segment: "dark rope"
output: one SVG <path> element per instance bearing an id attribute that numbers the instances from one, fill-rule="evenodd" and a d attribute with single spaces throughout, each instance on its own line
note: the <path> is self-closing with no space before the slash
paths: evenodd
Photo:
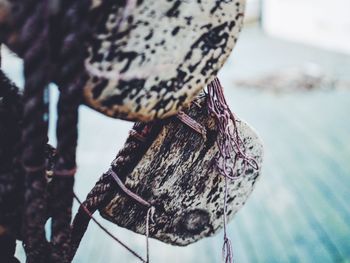
<path id="1" fill-rule="evenodd" d="M 114 179 L 111 172 L 118 174 L 121 181 L 125 181 L 126 177 L 134 168 L 141 159 L 144 154 L 161 128 L 161 124 L 153 123 L 146 124 L 142 123 L 136 123 L 133 128 L 133 132 L 131 132 L 123 148 L 119 152 L 112 163 L 111 168 L 107 173 L 103 174 L 92 190 L 88 194 L 86 199 L 80 207 L 74 219 L 72 226 L 72 259 L 76 252 L 83 236 L 86 231 L 91 218 L 86 212 L 86 208 L 90 213 L 91 215 L 97 210 L 106 206 L 112 199 L 115 195 L 115 193 L 118 189 L 118 185 Z"/>
<path id="2" fill-rule="evenodd" d="M 70 227 L 72 214 L 74 175 L 76 170 L 76 149 L 78 137 L 78 108 L 81 102 L 82 96 L 82 89 L 84 81 L 82 74 L 85 52 L 84 45 L 88 27 L 87 22 L 88 9 L 90 5 L 90 1 L 84 0 L 79 1 L 61 0 L 61 10 L 58 14 L 61 24 L 55 24 L 56 28 L 55 32 L 59 31 L 59 34 L 63 37 L 58 58 L 59 77 L 58 82 L 60 93 L 58 104 L 57 139 L 57 162 L 55 167 L 52 185 L 50 189 L 52 194 L 51 206 L 52 216 L 52 228 L 51 241 L 53 246 L 52 251 L 52 262 L 70 262 L 71 238 L 71 231 Z"/>
<path id="3" fill-rule="evenodd" d="M 80 244 L 82 238 L 86 231 L 91 218 L 89 215 L 94 213 L 99 207 L 103 205 L 105 200 L 109 200 L 113 197 L 109 193 L 113 192 L 111 187 L 112 185 L 110 182 L 108 174 L 104 174 L 99 180 L 96 184 L 94 188 L 91 190 L 86 199 L 80 207 L 77 213 L 74 218 L 72 226 L 72 240 L 71 244 L 72 248 L 71 253 L 71 260 L 72 260 Z M 86 210 L 90 212 L 86 214 Z"/>
<path id="4" fill-rule="evenodd" d="M 21 97 L 16 86 L 6 77 L 4 73 L 0 70 L 0 262 L 19 262 L 14 256 L 16 244 L 16 238 L 20 238 L 21 221 L 23 204 L 23 173 L 18 164 L 18 151 L 21 134 L 21 130 L 20 123 L 22 111 Z"/>
<path id="5" fill-rule="evenodd" d="M 91 2 L 87 0 L 72 1 L 64 0 L 51 1 L 47 0 L 33 0 L 19 1 L 13 0 L 11 4 L 12 8 L 12 22 L 7 42 L 15 52 L 24 59 L 24 75 L 25 79 L 23 131 L 23 164 L 26 169 L 26 198 L 23 234 L 25 249 L 27 254 L 28 262 L 40 262 L 49 260 L 46 255 L 52 254 L 52 262 L 68 262 L 70 245 L 70 232 L 71 210 L 73 198 L 72 190 L 74 181 L 73 176 L 68 177 L 67 174 L 74 175 L 75 171 L 75 155 L 77 140 L 77 129 L 78 107 L 81 101 L 81 77 L 79 73 L 83 72 L 84 46 L 84 37 L 87 31 L 87 16 Z M 45 170 L 44 155 L 44 148 L 47 138 L 47 106 L 44 100 L 44 90 L 51 78 L 50 66 L 56 65 L 60 70 L 57 78 L 61 93 L 58 105 L 57 139 L 58 143 L 58 159 L 51 188 L 53 194 L 51 198 L 52 226 L 52 253 L 45 237 L 44 225 L 47 219 L 46 180 L 43 175 Z"/>
<path id="6" fill-rule="evenodd" d="M 71 233 L 70 228 L 74 178 L 76 162 L 78 107 L 81 102 L 81 91 L 84 76 L 80 75 L 83 71 L 83 60 L 85 56 L 84 42 L 88 27 L 87 23 L 90 4 L 91 0 L 72 1 L 68 0 L 54 1 L 45 0 L 41 1 L 37 0 L 15 1 L 11 1 L 13 21 L 8 30 L 8 43 L 12 49 L 24 59 L 24 73 L 25 81 L 24 102 L 23 133 L 22 137 L 23 147 L 22 162 L 26 171 L 25 182 L 25 201 L 23 230 L 24 244 L 28 262 L 69 262 Z M 47 201 L 44 154 L 44 150 L 47 140 L 47 126 L 48 122 L 47 105 L 44 99 L 44 91 L 51 78 L 51 65 L 56 65 L 60 72 L 56 80 L 61 92 L 58 104 L 57 144 L 57 160 L 52 181 L 50 185 L 50 207 L 47 207 Z M 46 240 L 44 226 L 48 216 L 52 216 L 52 233 L 51 237 L 52 247 Z M 123 160 L 119 159 L 116 163 L 132 161 L 135 159 L 129 156 Z M 52 9 L 55 4 L 59 5 Z"/>
<path id="7" fill-rule="evenodd" d="M 16 20 L 16 28 L 18 28 L 20 41 L 19 51 L 24 60 L 24 69 L 25 85 L 24 89 L 23 130 L 22 136 L 23 148 L 22 157 L 23 165 L 26 169 L 25 180 L 25 198 L 23 222 L 23 240 L 28 262 L 48 262 L 49 248 L 45 235 L 45 226 L 47 215 L 45 167 L 45 150 L 47 139 L 48 116 L 44 114 L 47 110 L 47 104 L 44 99 L 44 90 L 48 83 L 50 71 L 48 37 L 48 28 L 47 17 L 43 14 L 47 14 L 48 1 L 28 1 L 23 2 L 21 16 L 25 18 Z"/>

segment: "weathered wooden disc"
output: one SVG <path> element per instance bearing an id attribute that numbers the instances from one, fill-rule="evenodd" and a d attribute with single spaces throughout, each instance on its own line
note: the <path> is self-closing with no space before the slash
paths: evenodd
<path id="1" fill-rule="evenodd" d="M 132 173 L 127 176 L 125 184 L 129 189 L 154 205 L 156 209 L 154 217 L 155 223 L 150 225 L 150 236 L 170 244 L 183 246 L 195 242 L 204 237 L 210 236 L 218 232 L 223 226 L 224 178 L 213 161 L 219 149 L 216 143 L 217 136 L 222 136 L 217 132 L 214 119 L 208 115 L 206 107 L 199 107 L 193 103 L 187 114 L 208 129 L 206 139 L 176 119 L 165 125 L 158 136 L 139 163 L 135 167 Z M 246 154 L 255 159 L 260 168 L 256 170 L 249 166 L 244 167 L 242 159 L 238 159 L 234 171 L 235 175 L 239 175 L 238 179 L 228 181 L 228 220 L 232 219 L 235 213 L 243 206 L 254 187 L 256 181 L 259 176 L 263 153 L 262 143 L 255 132 L 244 122 L 237 118 L 237 128 L 246 149 Z M 147 208 L 143 207 L 127 196 L 123 192 L 119 191 L 112 200 L 101 212 L 102 216 L 120 226 L 141 234 L 145 234 L 145 221 Z M 232 152 L 231 165 L 236 153 Z"/>
<path id="2" fill-rule="evenodd" d="M 100 10 L 101 18 L 88 46 L 88 56 L 85 64 L 89 79 L 85 87 L 84 92 L 87 105 L 113 117 L 143 121 L 148 121 L 157 118 L 164 118 L 176 114 L 182 106 L 189 103 L 217 74 L 231 52 L 236 42 L 243 23 L 245 0 L 211 0 L 191 1 L 149 0 L 105 1 L 92 1 L 95 5 L 93 9 Z"/>

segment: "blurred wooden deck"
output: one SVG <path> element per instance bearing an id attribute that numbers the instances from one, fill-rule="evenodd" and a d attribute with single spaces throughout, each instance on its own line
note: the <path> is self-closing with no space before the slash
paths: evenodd
<path id="1" fill-rule="evenodd" d="M 232 110 L 256 129 L 264 141 L 266 151 L 262 177 L 249 201 L 229 226 L 229 232 L 233 242 L 235 263 L 276 262 L 302 262 L 341 263 L 350 262 L 350 91 L 315 92 L 283 95 L 277 95 L 250 90 L 232 89 L 234 79 L 251 77 L 282 68 L 301 65 L 305 61 L 316 62 L 340 78 L 350 78 L 350 58 L 340 54 L 331 53 L 266 37 L 257 28 L 246 28 L 232 57 L 221 73 L 226 95 Z M 83 198 L 102 172 L 106 170 L 114 156 L 121 147 L 131 123 L 106 118 L 83 107 L 81 113 L 79 148 L 79 171 L 76 182 L 76 192 Z M 187 247 L 179 248 L 165 245 L 157 241 L 151 240 L 151 262 L 183 263 L 190 262 L 221 262 L 222 234 Z M 98 229 L 95 225 L 91 224 L 79 250 L 74 262 L 126 262 L 137 262 L 132 256 Z M 110 230 L 142 254 L 144 250 L 144 238 L 104 221 Z M 18 254 L 23 259 L 23 254 L 19 249 Z"/>

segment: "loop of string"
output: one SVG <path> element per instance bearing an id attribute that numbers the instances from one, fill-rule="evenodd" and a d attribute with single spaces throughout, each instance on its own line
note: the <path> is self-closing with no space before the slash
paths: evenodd
<path id="1" fill-rule="evenodd" d="M 123 183 L 120 179 L 118 175 L 111 169 L 110 168 L 109 173 L 124 193 L 137 202 L 142 205 L 148 208 L 146 216 L 145 237 L 146 235 L 146 262 L 148 263 L 149 261 L 149 236 L 150 222 L 151 220 L 153 224 L 154 223 L 154 219 L 155 207 L 138 195 L 129 190 Z"/>
<path id="2" fill-rule="evenodd" d="M 151 208 L 152 206 L 151 204 L 138 195 L 129 190 L 123 183 L 120 179 L 118 175 L 111 169 L 109 169 L 108 173 L 109 173 L 121 189 L 124 193 L 136 201 L 140 204 L 147 207 L 147 208 Z"/>
<path id="3" fill-rule="evenodd" d="M 176 116 L 179 120 L 193 130 L 198 133 L 206 140 L 206 129 L 199 123 L 193 119 L 188 115 L 182 111 L 180 111 Z"/>

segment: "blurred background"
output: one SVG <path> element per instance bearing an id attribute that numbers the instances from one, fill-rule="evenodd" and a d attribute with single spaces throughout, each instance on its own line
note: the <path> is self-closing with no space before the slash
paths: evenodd
<path id="1" fill-rule="evenodd" d="M 236 47 L 219 76 L 225 88 L 225 93 L 232 111 L 251 125 L 261 137 L 265 146 L 265 157 L 262 176 L 249 200 L 229 225 L 229 235 L 232 239 L 235 263 L 274 262 L 308 262 L 341 263 L 350 262 L 350 56 L 350 0 L 248 0 L 247 7 L 246 24 Z M 85 107 L 80 108 L 78 160 L 79 169 L 76 177 L 75 192 L 83 199 L 102 173 L 107 169 L 126 138 L 132 123 L 107 118 Z M 184 248 L 175 247 L 151 240 L 151 262 L 185 263 L 194 262 L 210 263 L 222 262 L 221 251 L 223 233 Z M 73 262 L 137 262 L 131 255 L 102 232 L 95 224 L 91 223 Z M 144 253 L 145 243 L 144 237 L 113 225 L 96 215 L 98 219 L 116 235 L 140 253 Z M 15 82 L 22 86 L 21 62 L 3 49 L 4 69 Z M 54 145 L 55 110 L 53 105 L 50 129 L 50 142 Z M 24 254 L 19 242 L 17 255 L 24 263 Z M 51 96 L 53 100 L 57 100 L 57 91 L 54 87 Z"/>

